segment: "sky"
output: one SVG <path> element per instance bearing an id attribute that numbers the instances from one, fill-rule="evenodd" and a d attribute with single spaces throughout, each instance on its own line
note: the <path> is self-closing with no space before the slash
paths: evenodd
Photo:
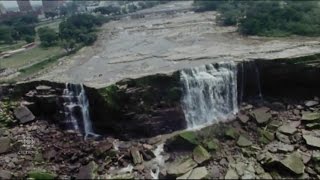
<path id="1" fill-rule="evenodd" d="M 0 0 L 0 1 L 4 6 L 6 8 L 17 8 L 18 6 L 16 1 L 14 0 L 4 1 L 6 0 Z M 40 0 L 30 0 L 32 6 L 37 6 L 42 5 L 42 1 Z"/>

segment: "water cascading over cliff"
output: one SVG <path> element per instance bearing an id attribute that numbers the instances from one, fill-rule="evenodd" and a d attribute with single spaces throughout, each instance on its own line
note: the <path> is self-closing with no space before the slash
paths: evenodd
<path id="1" fill-rule="evenodd" d="M 237 97 L 237 68 L 235 62 L 222 62 L 220 63 L 200 66 L 190 69 L 182 70 L 180 78 L 183 84 L 184 93 L 182 100 L 182 106 L 187 122 L 188 128 L 191 129 L 204 126 L 218 121 L 227 119 L 229 115 L 235 114 L 238 110 Z"/>
<path id="2" fill-rule="evenodd" d="M 66 87 L 63 92 L 64 106 L 65 117 L 65 121 L 68 126 L 67 128 L 75 130 L 80 131 L 85 134 L 85 138 L 89 136 L 89 135 L 93 136 L 97 136 L 98 135 L 93 132 L 89 111 L 89 104 L 88 99 L 86 95 L 85 90 L 82 84 L 72 84 L 66 83 Z"/>

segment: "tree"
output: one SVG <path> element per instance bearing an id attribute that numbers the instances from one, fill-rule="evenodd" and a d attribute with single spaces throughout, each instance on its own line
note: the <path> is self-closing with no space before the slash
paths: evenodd
<path id="1" fill-rule="evenodd" d="M 38 34 L 41 42 L 41 45 L 44 47 L 48 47 L 56 45 L 58 38 L 58 34 L 52 29 L 48 27 L 43 27 L 38 30 Z"/>
<path id="2" fill-rule="evenodd" d="M 73 40 L 63 40 L 61 44 L 62 44 L 62 46 L 66 51 L 68 53 L 72 51 L 76 46 L 76 42 Z"/>
<path id="3" fill-rule="evenodd" d="M 12 29 L 8 26 L 6 26 L 2 25 L 1 27 L 0 25 L 0 41 L 4 41 L 6 43 L 12 43 L 14 39 L 12 37 Z"/>
<path id="4" fill-rule="evenodd" d="M 33 36 L 28 35 L 24 37 L 24 39 L 27 43 L 31 43 L 35 41 L 35 37 Z"/>

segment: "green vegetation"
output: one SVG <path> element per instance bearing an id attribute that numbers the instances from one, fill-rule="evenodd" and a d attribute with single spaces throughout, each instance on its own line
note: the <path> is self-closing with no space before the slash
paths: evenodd
<path id="1" fill-rule="evenodd" d="M 38 21 L 37 17 L 29 15 L 25 15 L 23 16 L 15 17 L 8 19 L 5 20 L 0 23 L 0 42 L 7 44 L 11 43 L 16 42 L 19 40 L 25 40 L 28 42 L 32 42 L 34 39 L 36 33 L 35 30 L 35 26 Z"/>
<path id="2" fill-rule="evenodd" d="M 28 178 L 31 178 L 37 180 L 51 180 L 55 179 L 56 175 L 53 174 L 45 171 L 43 170 L 34 170 L 36 171 L 32 171 L 28 173 Z"/>
<path id="3" fill-rule="evenodd" d="M 283 1 L 271 1 L 267 0 L 263 1 L 242 1 L 238 0 L 222 1 L 209 1 L 195 0 L 194 5 L 197 11 L 217 10 L 220 14 L 218 21 L 223 25 L 238 25 L 239 30 L 242 34 L 249 35 L 274 36 L 286 36 L 294 34 L 296 35 L 311 36 L 316 36 L 320 35 L 320 6 L 318 1 L 291 1 L 287 0 Z"/>
<path id="4" fill-rule="evenodd" d="M 42 46 L 44 47 L 48 47 L 56 45 L 58 41 L 58 34 L 54 31 L 56 30 L 46 27 L 42 27 L 44 28 L 39 28 L 38 33 L 41 43 Z"/>
<path id="5" fill-rule="evenodd" d="M 18 68 L 32 64 L 38 62 L 55 55 L 63 52 L 63 49 L 59 47 L 53 47 L 47 48 L 35 47 L 31 49 L 23 52 L 18 53 L 14 55 L 4 59 L 1 59 L 0 66 L 2 68 Z"/>
<path id="6" fill-rule="evenodd" d="M 82 43 L 86 45 L 91 45 L 97 38 L 96 31 L 96 27 L 97 27 L 101 26 L 104 22 L 104 18 L 91 15 L 87 14 L 78 14 L 70 17 L 59 25 L 59 32 L 61 40 L 69 41 L 73 41 L 77 43 Z"/>
<path id="7" fill-rule="evenodd" d="M 5 127 L 9 127 L 13 125 L 16 121 L 14 117 L 13 116 L 12 110 L 19 105 L 18 104 L 16 101 L 12 101 L 7 99 L 2 99 L 0 103 L 0 128 Z"/>

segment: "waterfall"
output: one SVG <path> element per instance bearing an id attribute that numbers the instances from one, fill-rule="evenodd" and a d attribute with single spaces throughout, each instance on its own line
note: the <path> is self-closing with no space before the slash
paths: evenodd
<path id="1" fill-rule="evenodd" d="M 85 139 L 86 138 L 90 135 L 95 136 L 99 136 L 93 132 L 92 125 L 89 112 L 89 102 L 85 92 L 84 86 L 81 84 L 72 84 L 66 83 L 66 87 L 63 92 L 64 106 L 65 116 L 67 124 L 71 124 L 71 127 L 67 127 L 76 130 L 82 130 L 85 135 Z M 82 123 L 81 121 L 82 118 Z"/>
<path id="2" fill-rule="evenodd" d="M 191 129 L 201 127 L 218 121 L 227 119 L 229 115 L 237 113 L 238 109 L 237 98 L 237 70 L 235 62 L 222 62 L 216 64 L 204 65 L 190 69 L 182 70 L 180 74 L 181 81 L 183 85 L 184 93 L 182 100 L 182 106 L 187 122 L 188 128 Z"/>

